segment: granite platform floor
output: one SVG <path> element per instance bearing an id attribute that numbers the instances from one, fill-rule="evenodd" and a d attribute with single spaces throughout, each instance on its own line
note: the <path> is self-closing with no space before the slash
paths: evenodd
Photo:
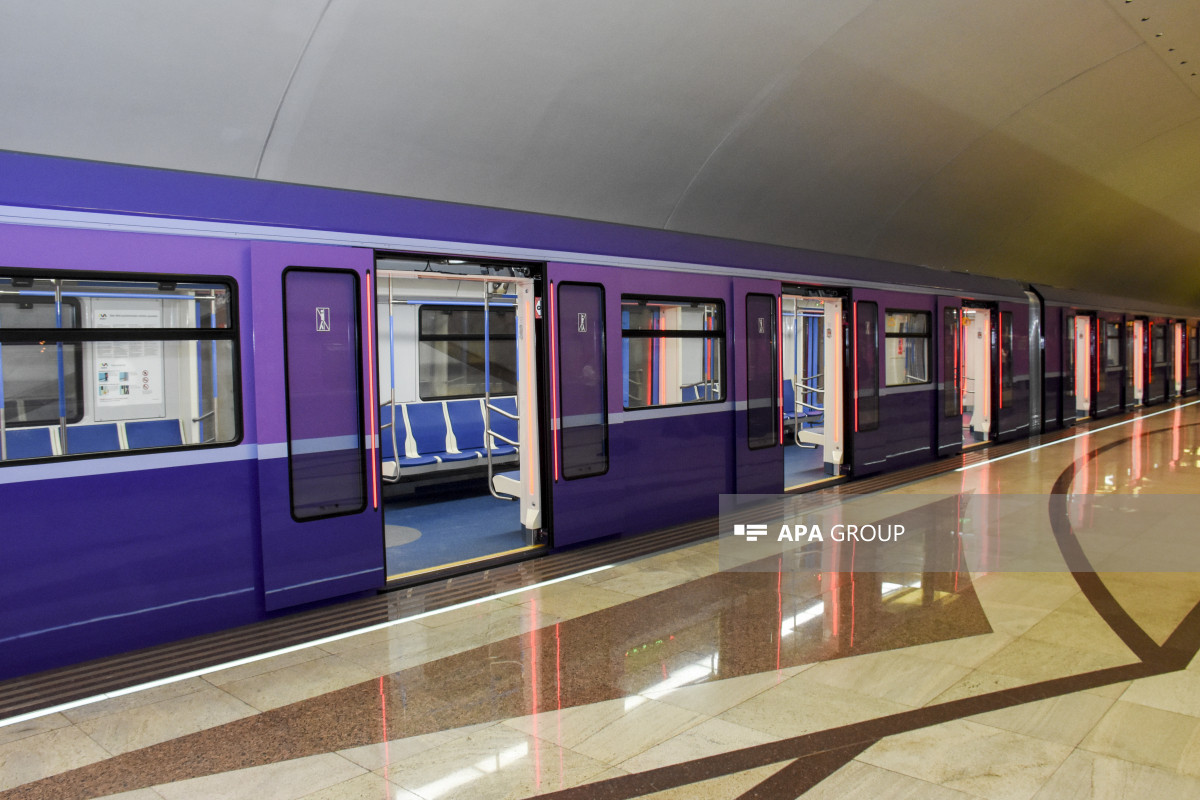
<path id="1" fill-rule="evenodd" d="M 190 800 L 194 798 L 440 800 L 444 798 L 800 798 L 1200 798 L 1200 540 L 1194 499 L 1200 497 L 1200 405 L 1186 405 L 1137 418 L 865 497 L 879 508 L 910 508 L 957 497 L 959 505 L 1003 498 L 959 517 L 974 533 L 956 540 L 948 561 L 930 537 L 927 562 L 870 570 L 722 569 L 724 540 L 709 540 L 613 565 L 549 585 L 533 586 L 237 666 L 14 722 L 0 721 L 0 799 L 121 797 L 125 800 Z"/>

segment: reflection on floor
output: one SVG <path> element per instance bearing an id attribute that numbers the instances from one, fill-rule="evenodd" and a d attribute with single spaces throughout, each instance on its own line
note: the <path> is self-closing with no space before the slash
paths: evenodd
<path id="1" fill-rule="evenodd" d="M 823 448 L 805 448 L 789 443 L 784 449 L 784 487 L 789 488 L 830 477 L 825 474 L 823 459 Z"/>
<path id="2" fill-rule="evenodd" d="M 277 800 L 520 798 L 543 795 L 560 800 L 645 797 L 655 800 L 842 798 L 1200 798 L 1200 572 L 1095 572 L 1092 568 L 1140 535 L 1196 560 L 1194 510 L 1173 500 L 1200 487 L 1199 405 L 1113 427 L 1107 419 L 1089 436 L 1052 441 L 1034 454 L 1014 454 L 870 494 L 854 494 L 855 484 L 787 499 L 822 498 L 849 522 L 857 518 L 852 496 L 896 514 L 917 506 L 934 515 L 909 529 L 923 569 L 862 573 L 870 549 L 843 542 L 834 548 L 851 571 L 720 571 L 718 554 L 728 542 L 702 541 L 548 584 L 536 585 L 270 657 L 8 725 L 0 721 L 0 800 L 120 796 L 125 800 L 271 797 Z M 940 516 L 963 499 L 1002 497 L 1005 505 L 970 517 L 989 537 L 984 552 L 1011 555 L 1042 545 L 1059 558 L 1056 571 L 965 570 Z M 1117 513 L 1088 513 L 1078 498 L 1089 495 L 1116 504 L 1115 495 L 1162 498 L 1131 510 L 1122 536 Z"/>
<path id="3" fill-rule="evenodd" d="M 523 531 L 519 523 L 519 503 L 499 500 L 486 493 L 464 491 L 457 493 L 442 493 L 424 498 L 395 499 L 388 501 L 385 507 L 385 531 L 386 565 L 389 576 L 492 555 L 525 546 Z"/>

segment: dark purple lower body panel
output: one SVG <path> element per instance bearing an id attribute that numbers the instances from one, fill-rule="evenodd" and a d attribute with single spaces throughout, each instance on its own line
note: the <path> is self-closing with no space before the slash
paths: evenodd
<path id="1" fill-rule="evenodd" d="M 0 507 L 5 508 L 0 574 L 0 679 L 247 623 L 263 617 L 256 502 L 257 464 L 252 459 L 222 463 L 0 485 Z"/>
<path id="2" fill-rule="evenodd" d="M 561 547 L 615 534 L 644 532 L 664 526 L 717 515 L 719 494 L 732 492 L 732 422 L 729 410 L 662 418 L 637 419 L 631 411 L 624 422 L 610 426 L 610 470 L 604 475 L 554 483 L 554 544 Z"/>

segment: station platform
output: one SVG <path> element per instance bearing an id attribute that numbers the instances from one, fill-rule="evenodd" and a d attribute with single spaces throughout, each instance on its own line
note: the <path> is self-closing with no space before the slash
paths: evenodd
<path id="1" fill-rule="evenodd" d="M 983 559 L 888 571 L 722 570 L 723 531 L 713 519 L 285 617 L 263 624 L 0 684 L 0 800 L 56 798 L 320 800 L 494 798 L 757 798 L 1037 798 L 1200 797 L 1200 546 L 1191 499 L 1200 494 L 1200 403 L 1186 401 L 1011 444 L 987 446 L 937 463 L 803 495 L 829 509 L 857 500 L 908 508 L 921 497 L 1012 500 L 973 520 Z"/>

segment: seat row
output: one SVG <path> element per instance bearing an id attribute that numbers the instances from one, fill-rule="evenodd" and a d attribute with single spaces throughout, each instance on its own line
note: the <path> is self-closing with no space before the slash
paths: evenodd
<path id="1" fill-rule="evenodd" d="M 404 473 L 417 473 L 438 469 L 440 464 L 455 464 L 467 466 L 486 458 L 484 402 L 482 398 L 447 401 L 396 403 L 394 421 L 391 404 L 381 405 L 382 458 L 384 472 L 389 478 Z M 492 431 L 511 441 L 518 441 L 518 421 L 493 410 L 491 414 Z M 495 437 L 489 444 L 493 458 L 508 460 L 517 453 L 517 448 Z M 494 406 L 516 416 L 516 397 L 491 398 Z"/>
<path id="2" fill-rule="evenodd" d="M 10 429 L 4 432 L 7 459 L 12 460 L 177 446 L 183 445 L 186 441 L 181 421 L 177 419 L 159 419 L 134 421 L 98 423 L 67 426 L 64 443 L 58 426 L 51 426 Z"/>

